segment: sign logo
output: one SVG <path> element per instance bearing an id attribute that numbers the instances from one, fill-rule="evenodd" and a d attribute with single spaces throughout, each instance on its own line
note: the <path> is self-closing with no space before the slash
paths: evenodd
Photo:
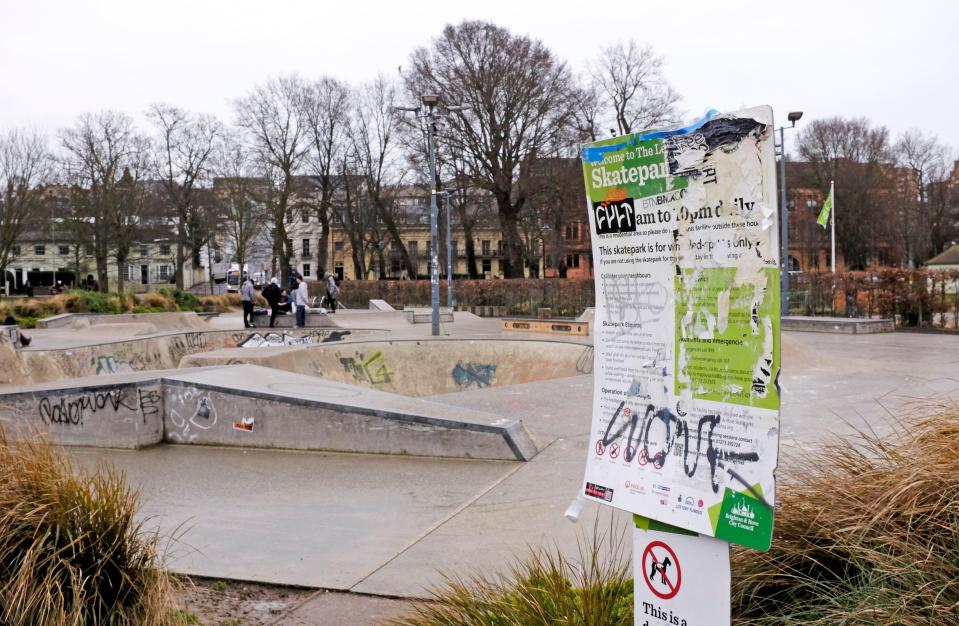
<path id="1" fill-rule="evenodd" d="M 620 200 L 605 200 L 593 203 L 593 211 L 596 227 L 597 235 L 630 232 L 636 232 L 636 215 L 633 198 L 627 198 Z"/>
<path id="2" fill-rule="evenodd" d="M 608 502 L 612 502 L 613 494 L 613 490 L 614 489 L 592 483 L 586 482 L 585 494 L 589 496 L 603 500 Z"/>
<path id="3" fill-rule="evenodd" d="M 682 579 L 682 574 L 679 561 L 674 551 L 665 543 L 661 541 L 652 541 L 645 548 L 642 555 L 643 577 L 646 584 L 654 595 L 664 600 L 672 599 L 680 590 Z"/>

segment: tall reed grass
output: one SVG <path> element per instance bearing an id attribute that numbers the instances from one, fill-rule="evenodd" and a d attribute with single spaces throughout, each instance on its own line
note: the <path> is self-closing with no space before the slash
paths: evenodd
<path id="1" fill-rule="evenodd" d="M 822 446 L 785 470 L 781 483 L 772 549 L 766 553 L 736 549 L 733 554 L 735 624 L 755 626 L 860 624 L 879 625 L 959 625 L 959 415 L 953 407 L 931 416 L 902 422 L 891 435 L 862 434 L 854 441 L 836 441 Z"/>
<path id="2" fill-rule="evenodd" d="M 138 494 L 128 488 L 121 474 L 102 466 L 94 472 L 74 471 L 63 452 L 41 437 L 12 443 L 0 430 L 0 623 L 7 625 L 70 626 L 110 625 L 115 626 L 164 626 L 176 624 L 173 584 L 161 565 L 158 548 L 159 534 L 145 532 L 141 522 L 137 521 Z"/>

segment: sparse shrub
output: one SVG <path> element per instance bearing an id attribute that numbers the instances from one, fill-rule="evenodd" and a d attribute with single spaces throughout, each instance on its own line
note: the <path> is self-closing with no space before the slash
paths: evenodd
<path id="1" fill-rule="evenodd" d="M 176 311 L 176 302 L 163 290 L 159 291 L 149 292 L 137 296 L 139 306 L 152 312 Z"/>
<path id="2" fill-rule="evenodd" d="M 240 296 L 237 294 L 224 294 L 222 295 L 209 295 L 199 296 L 198 299 L 200 308 L 205 311 L 211 311 L 225 312 L 240 307 Z"/>
<path id="3" fill-rule="evenodd" d="M 492 575 L 476 574 L 467 578 L 447 575 L 443 586 L 433 591 L 429 601 L 414 601 L 412 609 L 414 614 L 390 622 L 397 626 L 540 626 L 546 624 L 568 624 L 580 626 L 631 626 L 633 622 L 633 583 L 629 573 L 627 529 L 600 531 L 595 526 L 590 540 L 581 540 L 578 561 L 571 561 L 558 551 L 535 550 L 527 558 L 514 562 L 507 575 Z"/>
<path id="4" fill-rule="evenodd" d="M 157 291 L 163 295 L 172 299 L 176 308 L 171 310 L 190 311 L 195 311 L 200 309 L 200 304 L 197 296 L 187 291 L 179 289 L 174 289 L 162 288 Z"/>
<path id="5" fill-rule="evenodd" d="M 138 494 L 128 488 L 121 474 L 102 466 L 92 473 L 73 471 L 63 452 L 41 438 L 18 442 L 9 442 L 0 430 L 0 623 L 51 626 L 80 626 L 106 624 L 117 626 L 166 626 L 178 623 L 173 603 L 172 582 L 162 568 L 157 549 L 159 536 L 145 532 L 135 517 L 138 506 Z"/>

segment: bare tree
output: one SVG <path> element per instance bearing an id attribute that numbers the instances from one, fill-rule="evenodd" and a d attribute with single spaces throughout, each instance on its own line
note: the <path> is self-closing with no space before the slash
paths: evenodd
<path id="1" fill-rule="evenodd" d="M 222 220 L 226 239 L 233 249 L 238 264 L 241 270 L 247 262 L 257 237 L 262 233 L 269 213 L 258 199 L 257 187 L 265 182 L 251 175 L 251 171 L 255 164 L 241 141 L 235 136 L 225 135 L 219 142 L 211 163 L 215 177 L 213 193 L 216 212 Z"/>
<path id="2" fill-rule="evenodd" d="M 386 230 L 410 277 L 415 278 L 414 265 L 397 226 L 391 192 L 402 182 L 403 172 L 396 148 L 397 115 L 395 109 L 397 94 L 395 84 L 381 75 L 374 81 L 362 87 L 359 91 L 350 133 L 350 160 L 354 173 L 362 177 L 364 194 Z M 363 203 L 356 203 L 356 207 L 362 207 Z"/>
<path id="3" fill-rule="evenodd" d="M 39 218 L 41 208 L 44 204 L 45 186 L 52 181 L 53 172 L 52 161 L 48 152 L 46 139 L 42 134 L 13 130 L 0 137 L 0 285 L 6 284 L 6 270 L 13 247 L 27 228 Z"/>
<path id="4" fill-rule="evenodd" d="M 339 180 L 337 169 L 348 147 L 349 123 L 349 112 L 352 94 L 348 85 L 333 78 L 325 77 L 308 86 L 304 104 L 305 119 L 308 126 L 311 149 L 308 160 L 310 170 L 317 180 L 319 196 L 316 212 L 321 228 L 317 252 L 320 265 L 318 275 L 321 279 L 328 254 L 327 248 L 335 194 Z"/>
<path id="5" fill-rule="evenodd" d="M 191 114 L 177 107 L 159 103 L 151 106 L 147 114 L 157 130 L 156 154 L 151 168 L 161 181 L 167 199 L 173 209 L 177 231 L 175 275 L 177 289 L 184 288 L 183 270 L 188 247 L 195 267 L 200 264 L 199 254 L 209 231 L 201 214 L 200 198 L 203 185 L 209 177 L 210 158 L 217 138 L 222 132 L 222 126 L 214 117 Z"/>
<path id="6" fill-rule="evenodd" d="M 61 131 L 61 141 L 65 155 L 63 163 L 66 176 L 71 183 L 74 208 L 89 226 L 100 289 L 108 290 L 108 260 L 112 252 L 119 262 L 125 262 L 131 240 L 130 232 L 136 227 L 136 215 L 142 190 L 138 186 L 141 181 L 145 160 L 146 140 L 136 132 L 131 118 L 116 111 L 104 111 L 100 113 L 80 115 L 73 127 Z M 122 284 L 123 270 L 121 266 L 118 284 Z"/>
<path id="7" fill-rule="evenodd" d="M 873 126 L 868 119 L 835 117 L 813 121 L 801 131 L 798 140 L 798 150 L 802 158 L 809 163 L 810 180 L 802 182 L 818 188 L 825 196 L 829 191 L 830 181 L 835 181 L 837 242 L 848 265 L 853 268 L 864 268 L 871 259 L 883 264 L 897 263 L 900 258 L 893 233 L 891 207 L 893 202 L 894 178 L 890 165 L 892 160 L 889 145 L 888 130 L 881 126 Z"/>
<path id="8" fill-rule="evenodd" d="M 592 65 L 590 71 L 594 84 L 595 90 L 611 109 L 611 116 L 619 134 L 627 134 L 643 129 L 658 127 L 674 123 L 678 116 L 676 106 L 681 99 L 677 92 L 670 86 L 663 73 L 663 59 L 655 54 L 650 45 L 642 47 L 633 39 L 625 43 L 620 42 L 604 48 L 599 57 Z"/>
<path id="9" fill-rule="evenodd" d="M 429 48 L 418 48 L 411 56 L 412 71 L 406 76 L 406 89 L 412 97 L 427 93 L 440 94 L 446 103 L 469 106 L 466 111 L 451 111 L 447 118 L 448 149 L 469 155 L 468 165 L 471 177 L 494 195 L 504 245 L 504 273 L 507 278 L 523 277 L 523 243 L 518 230 L 518 221 L 527 197 L 524 185 L 530 164 L 538 158 L 558 153 L 565 147 L 571 113 L 572 76 L 566 66 L 542 43 L 487 22 L 465 21 L 457 25 L 447 25 Z"/>
<path id="10" fill-rule="evenodd" d="M 927 260 L 934 245 L 930 238 L 931 220 L 929 201 L 929 185 L 946 174 L 947 151 L 935 136 L 923 133 L 917 129 L 911 129 L 902 134 L 894 147 L 899 166 L 906 170 L 908 179 L 901 187 L 905 194 L 901 199 L 897 212 L 904 256 L 909 266 L 914 267 Z"/>
<path id="11" fill-rule="evenodd" d="M 602 126 L 604 109 L 603 99 L 595 82 L 586 82 L 573 90 L 571 99 L 572 107 L 571 124 L 573 128 L 573 139 L 579 143 L 596 142 L 603 133 Z"/>
<path id="12" fill-rule="evenodd" d="M 253 150 L 251 155 L 259 162 L 255 170 L 261 172 L 268 188 L 262 196 L 270 218 L 274 262 L 278 261 L 284 271 L 290 266 L 293 253 L 289 243 L 286 226 L 291 219 L 291 201 L 295 192 L 295 177 L 303 170 L 311 145 L 308 125 L 304 111 L 304 102 L 307 86 L 297 75 L 268 80 L 265 84 L 255 87 L 249 95 L 235 102 L 237 124 L 247 132 Z M 277 268 L 272 267 L 274 275 Z"/>
<path id="13" fill-rule="evenodd" d="M 946 250 L 959 236 L 959 187 L 956 183 L 959 179 L 959 162 L 951 151 L 945 149 L 945 158 L 932 164 L 929 169 L 927 190 L 928 234 L 931 247 L 930 254 L 934 255 Z"/>

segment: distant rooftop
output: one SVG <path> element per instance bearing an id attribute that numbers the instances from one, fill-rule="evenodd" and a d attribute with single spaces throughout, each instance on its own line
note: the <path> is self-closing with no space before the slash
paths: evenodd
<path id="1" fill-rule="evenodd" d="M 925 263 L 927 266 L 946 265 L 959 265 L 959 245 L 954 245 Z"/>

